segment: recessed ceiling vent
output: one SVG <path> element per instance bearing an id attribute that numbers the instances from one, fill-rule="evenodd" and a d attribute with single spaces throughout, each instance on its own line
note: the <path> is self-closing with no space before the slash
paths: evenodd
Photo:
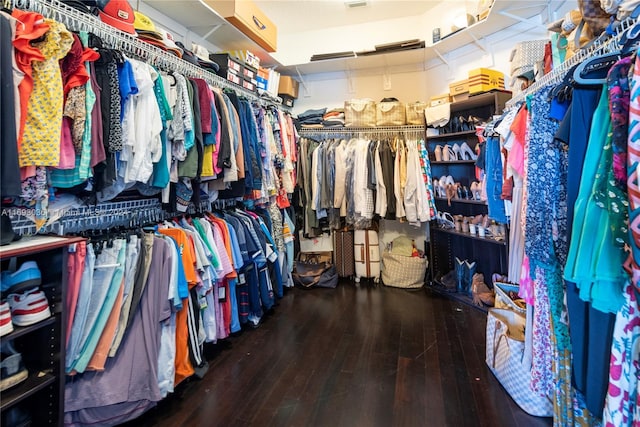
<path id="1" fill-rule="evenodd" d="M 344 1 L 345 6 L 349 8 L 355 8 L 367 6 L 368 2 L 367 0 L 348 0 Z"/>

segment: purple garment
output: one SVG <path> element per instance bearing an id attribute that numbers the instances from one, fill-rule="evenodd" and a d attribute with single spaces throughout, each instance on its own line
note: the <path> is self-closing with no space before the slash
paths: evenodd
<path id="1" fill-rule="evenodd" d="M 100 373 L 90 372 L 78 375 L 65 384 L 65 425 L 113 425 L 125 422 L 138 416 L 155 405 L 161 398 L 158 382 L 157 368 L 161 339 L 161 322 L 170 317 L 171 309 L 168 297 L 168 282 L 171 266 L 171 252 L 167 242 L 160 238 L 154 238 L 151 266 L 145 289 L 132 321 L 129 325 L 119 350 L 115 357 L 107 359 L 105 371 Z"/>
<path id="2" fill-rule="evenodd" d="M 95 65 L 92 61 L 90 64 L 90 80 L 91 86 L 95 94 L 96 98 L 91 114 L 91 161 L 90 166 L 94 167 L 99 163 L 106 161 L 106 156 L 103 141 L 103 128 L 101 106 L 101 93 L 102 89 L 98 84 L 95 71 Z"/>

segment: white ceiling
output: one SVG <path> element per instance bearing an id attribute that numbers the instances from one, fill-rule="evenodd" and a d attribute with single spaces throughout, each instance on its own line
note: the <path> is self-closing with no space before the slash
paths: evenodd
<path id="1" fill-rule="evenodd" d="M 318 30 L 328 30 L 332 28 L 387 20 L 410 16 L 422 15 L 431 8 L 443 2 L 443 0 L 367 0 L 367 6 L 348 8 L 342 0 L 254 0 L 259 8 L 277 25 L 280 37 L 300 32 Z"/>
<path id="2" fill-rule="evenodd" d="M 492 10 L 487 19 L 449 37 L 444 37 L 452 31 L 452 23 L 467 11 L 471 13 L 481 0 L 368 0 L 365 7 L 347 8 L 342 0 L 253 0 L 262 11 L 278 28 L 278 48 L 276 53 L 267 53 L 229 24 L 202 0 L 129 0 L 135 7 L 166 28 L 179 34 L 188 42 L 191 36 L 196 36 L 217 50 L 250 50 L 257 54 L 265 66 L 274 67 L 283 73 L 291 75 L 329 73 L 342 70 L 383 69 L 387 72 L 403 72 L 426 68 L 430 61 L 444 61 L 443 55 L 465 46 L 472 46 L 480 52 L 488 52 L 487 36 L 518 23 L 530 28 L 542 26 L 560 12 L 566 4 L 574 4 L 575 0 L 494 0 Z M 374 49 L 376 45 L 401 41 L 415 38 L 426 41 L 426 49 L 309 63 L 311 55 L 347 51 L 361 52 Z M 432 43 L 432 30 L 437 27 L 442 29 L 442 41 Z"/>

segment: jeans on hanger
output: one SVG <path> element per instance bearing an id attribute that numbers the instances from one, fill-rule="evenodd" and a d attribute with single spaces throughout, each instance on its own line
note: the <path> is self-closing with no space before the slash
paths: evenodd
<path id="1" fill-rule="evenodd" d="M 502 191 L 502 165 L 499 140 L 496 136 L 487 137 L 485 162 L 486 172 L 486 188 L 489 218 L 501 223 L 506 223 L 507 219 L 505 209 L 504 202 L 501 197 Z"/>

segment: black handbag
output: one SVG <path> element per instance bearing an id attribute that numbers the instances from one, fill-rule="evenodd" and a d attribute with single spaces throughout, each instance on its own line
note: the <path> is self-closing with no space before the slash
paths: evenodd
<path id="1" fill-rule="evenodd" d="M 292 275 L 294 283 L 304 288 L 320 287 L 333 288 L 337 287 L 338 277 L 335 267 L 331 262 L 331 252 L 327 253 L 299 253 L 296 261 Z"/>

